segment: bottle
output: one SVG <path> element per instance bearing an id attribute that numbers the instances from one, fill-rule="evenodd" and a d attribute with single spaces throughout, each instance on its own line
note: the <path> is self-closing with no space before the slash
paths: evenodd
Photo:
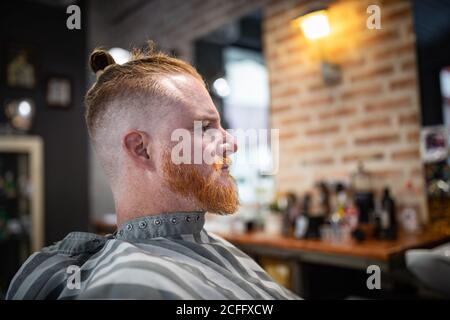
<path id="1" fill-rule="evenodd" d="M 403 200 L 403 208 L 400 213 L 399 218 L 400 223 L 404 232 L 411 234 L 417 233 L 421 231 L 421 222 L 419 216 L 420 211 L 418 206 L 416 202 L 410 197 L 406 197 Z M 410 181 L 406 184 L 406 188 L 408 195 L 414 195 L 414 191 L 412 183 Z"/>
<path id="2" fill-rule="evenodd" d="M 331 214 L 330 195 L 329 189 L 327 185 L 324 181 L 322 181 L 318 183 L 317 188 L 319 193 L 321 210 L 322 214 L 326 217 L 330 215 Z"/>
<path id="3" fill-rule="evenodd" d="M 381 221 L 381 233 L 383 238 L 388 239 L 395 239 L 397 235 L 396 207 L 394 199 L 391 196 L 390 191 L 388 187 L 386 187 L 383 193 L 382 204 L 381 217 L 380 215 Z"/>
<path id="4" fill-rule="evenodd" d="M 374 215 L 374 222 L 373 237 L 376 239 L 381 239 L 382 237 L 382 229 L 383 231 L 382 224 L 382 219 L 383 215 L 385 215 L 382 208 L 382 199 L 380 202 L 376 202 L 375 206 Z"/>
<path id="5" fill-rule="evenodd" d="M 353 197 L 355 204 L 358 209 L 359 215 L 359 224 L 368 224 L 372 222 L 373 218 L 373 214 L 375 207 L 374 194 L 373 187 L 372 176 L 364 167 L 363 163 L 359 162 L 357 170 L 352 174 L 351 179 L 351 186 L 353 193 Z"/>

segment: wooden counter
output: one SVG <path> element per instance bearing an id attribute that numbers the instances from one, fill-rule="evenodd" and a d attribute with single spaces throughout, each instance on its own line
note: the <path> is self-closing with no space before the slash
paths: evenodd
<path id="1" fill-rule="evenodd" d="M 332 254 L 378 260 L 383 261 L 388 261 L 393 257 L 397 255 L 402 254 L 407 250 L 415 248 L 427 248 L 435 246 L 450 240 L 450 236 L 440 235 L 434 234 L 430 232 L 426 232 L 415 235 L 400 234 L 397 240 L 383 240 L 369 239 L 358 243 L 353 240 L 345 243 L 335 244 L 324 242 L 320 240 L 308 240 L 304 239 L 300 240 L 293 238 L 278 236 L 269 236 L 261 232 L 252 232 L 254 233 L 236 234 L 219 234 L 224 238 L 235 245 L 242 246 L 257 246 L 276 249 L 323 253 L 324 254 Z"/>
<path id="2" fill-rule="evenodd" d="M 235 245 L 261 263 L 264 259 L 269 258 L 283 261 L 290 266 L 291 273 L 290 288 L 299 295 L 306 298 L 313 297 L 311 293 L 311 285 L 321 280 L 312 280 L 310 274 L 311 266 L 320 266 L 327 268 L 334 274 L 335 266 L 343 270 L 359 270 L 365 275 L 369 266 L 375 265 L 379 267 L 382 273 L 383 288 L 396 286 L 404 284 L 415 286 L 420 286 L 406 269 L 405 256 L 405 251 L 416 248 L 431 248 L 444 243 L 450 241 L 450 235 L 442 235 L 425 232 L 415 235 L 400 234 L 398 239 L 392 241 L 369 239 L 359 243 L 352 240 L 346 243 L 336 244 L 329 243 L 318 240 L 299 240 L 292 238 L 280 236 L 269 236 L 261 232 L 240 234 L 218 234 Z"/>

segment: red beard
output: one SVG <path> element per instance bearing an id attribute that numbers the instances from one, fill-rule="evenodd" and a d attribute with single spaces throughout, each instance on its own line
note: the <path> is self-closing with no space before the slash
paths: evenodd
<path id="1" fill-rule="evenodd" d="M 222 172 L 222 163 L 229 164 L 229 159 L 227 158 L 214 164 L 207 173 L 202 174 L 200 170 L 201 166 L 193 164 L 181 164 L 177 165 L 172 162 L 170 150 L 164 153 L 163 158 L 163 167 L 164 177 L 168 184 L 171 190 L 185 197 L 193 197 L 201 208 L 203 210 L 211 213 L 224 214 L 232 214 L 236 212 L 239 205 L 239 202 L 236 185 L 234 178 L 226 172 Z"/>

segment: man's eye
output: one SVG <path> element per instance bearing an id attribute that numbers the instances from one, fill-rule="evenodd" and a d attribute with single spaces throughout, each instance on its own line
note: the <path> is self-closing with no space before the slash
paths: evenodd
<path id="1" fill-rule="evenodd" d="M 204 131 L 208 130 L 209 128 L 210 130 L 210 125 L 205 125 L 207 126 L 203 126 L 202 129 Z"/>

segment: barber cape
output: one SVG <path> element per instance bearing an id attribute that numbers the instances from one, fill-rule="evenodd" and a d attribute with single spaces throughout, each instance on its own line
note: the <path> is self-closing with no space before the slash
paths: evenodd
<path id="1" fill-rule="evenodd" d="M 166 213 L 155 216 L 148 216 L 132 220 L 122 225 L 113 235 L 101 236 L 89 233 L 75 232 L 69 234 L 61 241 L 30 256 L 12 280 L 6 298 L 11 299 L 299 299 L 296 295 L 279 285 L 251 258 L 233 245 L 221 238 L 204 230 L 205 212 L 182 213 Z"/>

